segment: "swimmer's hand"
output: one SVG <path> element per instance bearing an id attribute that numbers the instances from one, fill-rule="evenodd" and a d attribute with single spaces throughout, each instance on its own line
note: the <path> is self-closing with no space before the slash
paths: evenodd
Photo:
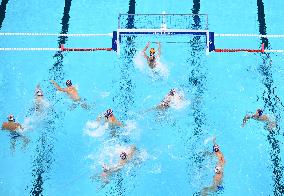
<path id="1" fill-rule="evenodd" d="M 242 127 L 244 127 L 246 123 L 248 120 L 249 119 L 252 117 L 250 115 L 246 115 L 243 119 Z"/>
<path id="2" fill-rule="evenodd" d="M 212 140 L 214 145 L 216 144 L 216 137 L 214 135 Z"/>

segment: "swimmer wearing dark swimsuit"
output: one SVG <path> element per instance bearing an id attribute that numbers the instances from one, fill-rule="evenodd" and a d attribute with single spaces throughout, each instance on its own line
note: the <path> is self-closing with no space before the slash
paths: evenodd
<path id="1" fill-rule="evenodd" d="M 151 69 L 155 68 L 157 65 L 157 61 L 160 57 L 161 53 L 161 49 L 160 42 L 157 42 L 158 46 L 158 54 L 159 55 L 155 56 L 155 52 L 156 52 L 154 48 L 151 48 L 150 50 L 149 57 L 146 53 L 146 51 L 150 45 L 150 42 L 148 42 L 143 51 L 144 58 L 146 59 L 148 64 Z"/>

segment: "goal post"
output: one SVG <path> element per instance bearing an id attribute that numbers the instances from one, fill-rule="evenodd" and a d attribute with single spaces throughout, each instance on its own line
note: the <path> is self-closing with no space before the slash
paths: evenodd
<path id="1" fill-rule="evenodd" d="M 116 50 L 119 54 L 120 50 L 121 36 L 128 36 L 135 35 L 139 36 L 144 35 L 165 35 L 169 36 L 174 35 L 206 36 L 206 52 L 209 53 L 209 51 L 213 50 L 214 44 L 214 34 L 208 30 L 208 14 L 168 14 L 162 13 L 164 14 L 120 14 L 118 18 L 118 30 L 113 32 L 113 41 L 112 39 L 113 49 Z"/>

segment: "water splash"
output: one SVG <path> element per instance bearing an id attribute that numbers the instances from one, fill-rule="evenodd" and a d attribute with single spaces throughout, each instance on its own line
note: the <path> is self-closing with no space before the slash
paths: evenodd
<path id="1" fill-rule="evenodd" d="M 91 137 L 102 137 L 108 128 L 109 124 L 108 123 L 100 124 L 100 122 L 96 121 L 87 121 L 87 122 L 84 129 L 84 134 L 85 134 Z"/>

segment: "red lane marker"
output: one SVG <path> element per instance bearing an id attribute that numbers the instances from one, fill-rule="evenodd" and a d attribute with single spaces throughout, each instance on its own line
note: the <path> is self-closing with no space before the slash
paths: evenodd
<path id="1" fill-rule="evenodd" d="M 262 43 L 261 47 L 262 45 L 261 49 L 261 52 L 264 53 L 265 47 L 264 43 Z"/>
<path id="2" fill-rule="evenodd" d="M 263 50 L 251 49 L 216 49 L 213 51 L 218 52 L 263 52 Z"/>

